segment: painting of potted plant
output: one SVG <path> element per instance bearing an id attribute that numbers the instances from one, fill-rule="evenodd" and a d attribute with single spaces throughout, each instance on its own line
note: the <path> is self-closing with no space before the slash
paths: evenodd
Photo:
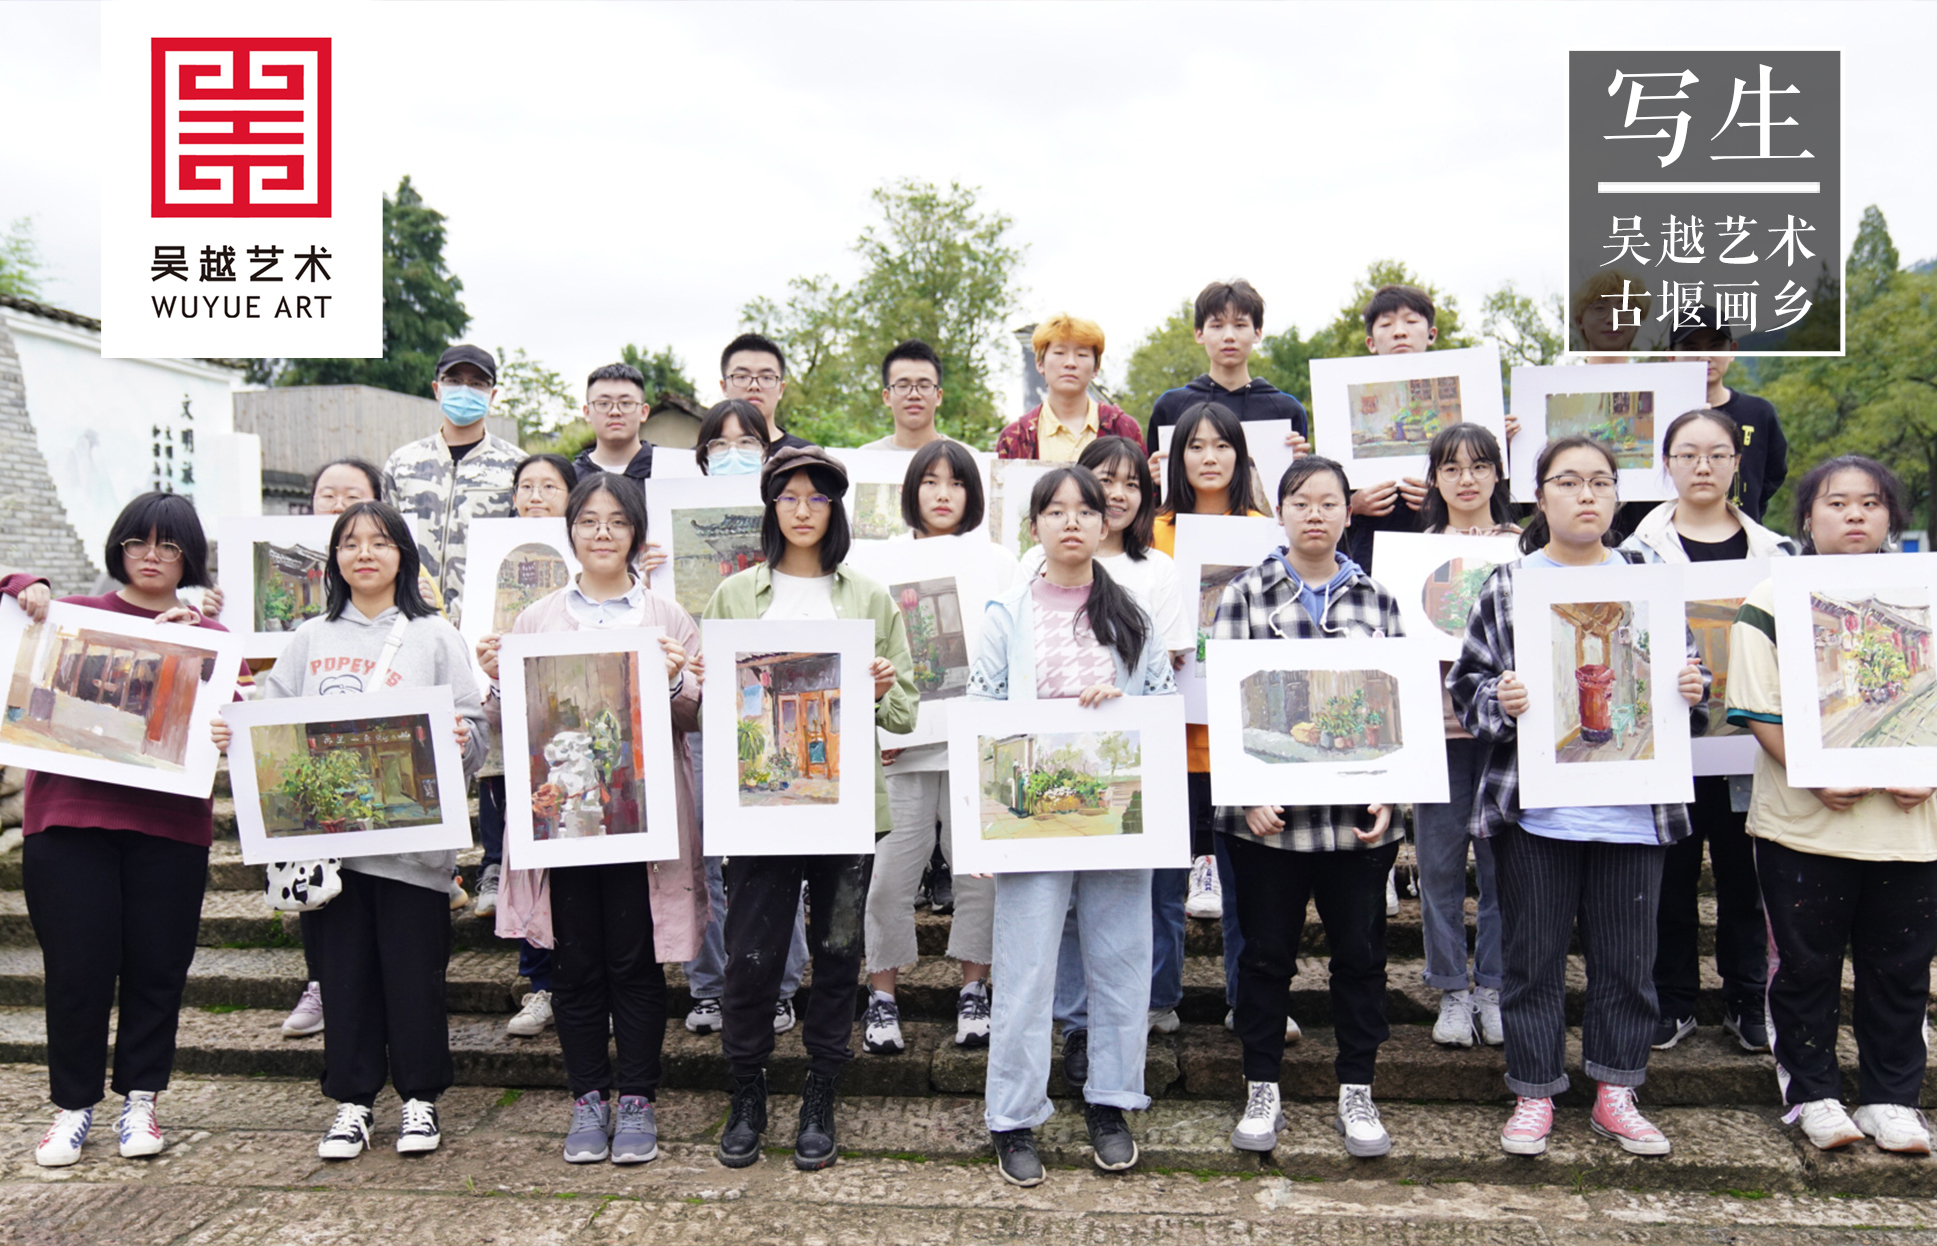
<path id="1" fill-rule="evenodd" d="M 327 833 L 343 832 L 354 817 L 365 830 L 387 824 L 387 819 L 361 755 L 352 750 L 336 750 L 307 756 L 289 767 L 280 790 L 303 811 L 306 819 Z"/>

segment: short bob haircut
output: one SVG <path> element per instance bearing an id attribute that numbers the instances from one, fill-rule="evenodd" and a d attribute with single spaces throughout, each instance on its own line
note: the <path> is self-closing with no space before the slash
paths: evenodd
<path id="1" fill-rule="evenodd" d="M 1165 496 L 1161 513 L 1165 515 L 1191 514 L 1196 512 L 1197 496 L 1188 480 L 1183 447 L 1187 446 L 1201 424 L 1207 423 L 1236 450 L 1232 481 L 1226 488 L 1227 514 L 1241 516 L 1248 514 L 1252 508 L 1253 465 L 1242 423 L 1233 411 L 1219 403 L 1205 401 L 1193 404 L 1179 415 L 1167 443 L 1172 448 L 1166 471 Z"/>
<path id="2" fill-rule="evenodd" d="M 1096 322 L 1059 312 L 1038 324 L 1032 336 L 1032 349 L 1039 368 L 1050 346 L 1058 342 L 1065 342 L 1092 349 L 1096 364 L 1100 369 L 1105 345 L 1105 334 Z"/>
<path id="3" fill-rule="evenodd" d="M 1207 285 L 1197 296 L 1194 303 L 1194 329 L 1201 331 L 1212 315 L 1242 316 L 1248 319 L 1253 329 L 1261 333 L 1264 325 L 1264 301 L 1258 291 L 1244 278 L 1234 278 L 1229 281 L 1215 281 Z"/>
<path id="4" fill-rule="evenodd" d="M 823 573 L 830 573 L 846 559 L 852 544 L 851 531 L 843 499 L 847 482 L 824 467 L 810 465 L 796 469 L 808 473 L 815 489 L 830 498 L 828 526 L 819 546 L 820 565 Z M 777 499 L 797 472 L 774 473 L 763 484 L 763 510 L 760 535 L 763 557 L 770 568 L 777 568 L 789 546 L 777 514 Z"/>
<path id="5" fill-rule="evenodd" d="M 103 565 L 113 579 L 125 585 L 131 582 L 122 553 L 122 543 L 129 540 L 155 540 L 175 543 L 181 551 L 179 586 L 205 588 L 213 585 L 208 570 L 208 544 L 200 520 L 192 503 L 181 495 L 151 491 L 134 499 L 119 514 L 106 539 Z"/>
<path id="6" fill-rule="evenodd" d="M 761 437 L 765 447 L 762 452 L 762 461 L 773 451 L 773 429 L 757 406 L 744 400 L 728 399 L 716 404 L 707 411 L 697 432 L 694 452 L 696 461 L 704 473 L 707 468 L 707 445 L 718 438 L 726 418 L 730 416 L 738 420 L 744 432 L 750 432 Z"/>
<path id="7" fill-rule="evenodd" d="M 437 613 L 423 600 L 419 586 L 421 560 L 417 546 L 401 513 L 393 507 L 380 501 L 362 501 L 354 504 L 338 516 L 331 532 L 325 570 L 327 619 L 337 621 L 351 602 L 352 592 L 339 563 L 338 550 L 358 521 L 368 517 L 399 550 L 399 566 L 393 592 L 395 607 L 408 619 L 431 616 Z"/>
<path id="8" fill-rule="evenodd" d="M 565 509 L 565 520 L 577 557 L 575 525 L 581 511 L 594 495 L 603 492 L 617 501 L 632 532 L 631 541 L 626 558 L 627 566 L 635 565 L 647 541 L 647 522 L 643 490 L 634 482 L 624 477 L 601 471 L 589 474 L 572 488 Z"/>
<path id="9" fill-rule="evenodd" d="M 1342 465 L 1336 461 L 1319 455 L 1302 455 L 1295 459 L 1281 476 L 1277 490 L 1277 508 L 1282 509 L 1286 499 L 1310 478 L 1329 473 L 1337 479 L 1340 488 L 1349 500 L 1350 490 L 1349 479 Z"/>
<path id="10" fill-rule="evenodd" d="M 324 464 L 310 477 L 309 492 L 312 502 L 323 475 L 332 468 L 347 467 L 362 473 L 370 485 L 372 499 L 382 499 L 384 491 L 382 471 L 364 459 L 353 457 L 342 457 Z"/>
<path id="11" fill-rule="evenodd" d="M 1646 320 L 1652 300 L 1644 282 L 1618 269 L 1600 270 L 1585 280 L 1575 293 L 1570 310 L 1570 328 L 1578 326 L 1586 310 L 1600 299 L 1620 296 L 1625 282 L 1629 283 L 1629 307 L 1639 310 L 1642 322 Z"/>
<path id="12" fill-rule="evenodd" d="M 1909 524 L 1910 515 L 1900 480 L 1887 466 L 1862 455 L 1841 455 L 1824 461 L 1811 468 L 1795 486 L 1794 525 L 1804 554 L 1817 554 L 1808 525 L 1814 503 L 1837 473 L 1848 470 L 1862 471 L 1871 478 L 1888 511 L 1889 518 L 1888 543 L 1895 544 Z"/>
<path id="13" fill-rule="evenodd" d="M 519 462 L 514 469 L 512 484 L 512 502 L 508 512 L 511 517 L 517 518 L 516 489 L 524 474 L 529 468 L 538 465 L 548 466 L 558 474 L 569 492 L 574 488 L 577 475 L 575 466 L 563 455 L 552 453 L 536 453 L 528 456 Z"/>
<path id="14" fill-rule="evenodd" d="M 1402 284 L 1386 284 L 1377 290 L 1362 312 L 1362 317 L 1368 336 L 1372 333 L 1374 324 L 1381 317 L 1406 308 L 1420 314 L 1432 328 L 1436 323 L 1436 309 L 1430 296 L 1418 287 Z"/>
<path id="15" fill-rule="evenodd" d="M 922 479 L 934 469 L 938 462 L 945 463 L 951 473 L 964 486 L 964 502 L 956 533 L 968 533 L 980 527 L 985 517 L 986 505 L 980 471 L 972 455 L 963 444 L 940 437 L 914 453 L 904 476 L 901 494 L 901 515 L 910 530 L 917 533 L 924 532 L 920 511 L 919 488 Z"/>
<path id="16" fill-rule="evenodd" d="M 1446 527 L 1450 517 L 1445 499 L 1438 486 L 1438 474 L 1443 465 L 1456 464 L 1460 448 L 1466 448 L 1474 464 L 1490 464 L 1494 469 L 1494 487 L 1489 499 L 1489 514 L 1496 526 L 1511 524 L 1514 520 L 1510 481 L 1500 442 L 1490 430 L 1481 425 L 1462 421 L 1445 427 L 1435 434 L 1428 447 L 1427 493 L 1419 512 L 1419 530 L 1433 534 Z"/>
<path id="17" fill-rule="evenodd" d="M 1097 474 L 1107 468 L 1126 464 L 1134 472 L 1140 493 L 1140 503 L 1137 516 L 1121 535 L 1124 553 L 1133 561 L 1143 561 L 1152 544 L 1155 518 L 1158 509 L 1156 489 L 1147 458 L 1138 444 L 1120 436 L 1098 437 L 1082 450 L 1078 458 L 1078 464 Z"/>

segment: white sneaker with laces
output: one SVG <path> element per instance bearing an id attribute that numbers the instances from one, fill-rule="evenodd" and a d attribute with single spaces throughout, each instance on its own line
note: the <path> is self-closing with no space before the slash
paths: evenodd
<path id="1" fill-rule="evenodd" d="M 164 1140 L 158 1124 L 155 1092 L 132 1091 L 125 1098 L 117 1128 L 120 1155 L 125 1158 L 149 1157 L 160 1153 L 164 1146 Z"/>
<path id="2" fill-rule="evenodd" d="M 351 1159 L 361 1154 L 369 1145 L 374 1116 L 371 1109 L 356 1104 L 344 1103 L 339 1105 L 335 1119 L 317 1148 L 319 1157 L 325 1159 Z"/>
<path id="3" fill-rule="evenodd" d="M 1502 1046 L 1505 1040 L 1499 992 L 1497 988 L 1475 987 L 1473 991 L 1474 1014 L 1480 1042 L 1488 1046 Z"/>
<path id="4" fill-rule="evenodd" d="M 1150 1032 L 1165 1034 L 1175 1033 L 1181 1027 L 1181 1021 L 1176 1010 L 1172 1008 L 1163 1010 L 1153 1009 L 1149 1010 L 1148 1019 L 1148 1028 Z"/>
<path id="5" fill-rule="evenodd" d="M 1472 993 L 1467 989 L 1442 991 L 1438 1016 L 1432 1032 L 1432 1040 L 1438 1044 L 1469 1048 L 1475 1044 L 1475 1034 Z"/>
<path id="6" fill-rule="evenodd" d="M 1348 1153 L 1355 1157 L 1371 1158 L 1387 1155 L 1391 1148 L 1391 1141 L 1373 1101 L 1370 1085 L 1341 1085 L 1334 1126 L 1343 1136 Z"/>
<path id="7" fill-rule="evenodd" d="M 986 1047 L 990 1040 L 992 1004 L 987 981 L 978 981 L 963 987 L 958 994 L 958 1012 L 955 1044 L 959 1047 Z"/>
<path id="8" fill-rule="evenodd" d="M 1385 915 L 1389 918 L 1398 916 L 1400 910 L 1395 869 L 1388 873 L 1385 889 Z"/>
<path id="9" fill-rule="evenodd" d="M 554 1023 L 552 999 L 550 990 L 534 990 L 527 994 L 518 1013 L 507 1022 L 506 1031 L 510 1036 L 531 1037 L 540 1034 Z"/>
<path id="10" fill-rule="evenodd" d="M 1279 1086 L 1276 1082 L 1254 1081 L 1247 1083 L 1247 1102 L 1245 1110 L 1231 1136 L 1231 1142 L 1235 1149 L 1257 1152 L 1269 1152 L 1275 1149 L 1278 1133 L 1285 1125 Z"/>
<path id="11" fill-rule="evenodd" d="M 1811 1144 L 1822 1150 L 1832 1150 L 1853 1144 L 1865 1136 L 1837 1099 L 1827 1098 L 1800 1104 L 1794 1111 L 1804 1134 Z"/>
<path id="12" fill-rule="evenodd" d="M 796 1021 L 794 1002 L 791 998 L 777 1000 L 774 1013 L 773 1028 L 776 1034 L 784 1033 L 794 1028 Z"/>
<path id="13" fill-rule="evenodd" d="M 474 912 L 479 917 L 494 916 L 497 905 L 501 883 L 501 865 L 494 863 L 483 867 L 478 880 Z"/>
<path id="14" fill-rule="evenodd" d="M 1206 855 L 1197 858 L 1191 870 L 1185 912 L 1188 917 L 1207 920 L 1221 918 L 1223 913 L 1220 880 L 1214 856 Z"/>
<path id="15" fill-rule="evenodd" d="M 685 1019 L 685 1027 L 691 1032 L 703 1035 L 721 1032 L 723 1028 L 723 1018 L 720 999 L 696 999 Z"/>
<path id="16" fill-rule="evenodd" d="M 411 1098 L 403 1103 L 396 1149 L 399 1154 L 415 1154 L 435 1151 L 440 1146 L 441 1134 L 436 1107 L 432 1102 Z"/>
<path id="17" fill-rule="evenodd" d="M 897 1055 L 903 1053 L 906 1048 L 899 1022 L 898 1004 L 892 995 L 879 991 L 872 991 L 864 1018 L 864 1050 L 874 1055 Z"/>
<path id="18" fill-rule="evenodd" d="M 1858 1107 L 1853 1116 L 1854 1124 L 1866 1135 L 1874 1139 L 1879 1148 L 1886 1151 L 1911 1154 L 1930 1154 L 1931 1139 L 1921 1111 L 1905 1106 L 1894 1104 L 1866 1104 Z"/>
<path id="19" fill-rule="evenodd" d="M 324 1015 L 319 982 L 309 982 L 297 1004 L 281 1025 L 281 1031 L 285 1038 L 312 1035 L 324 1030 Z"/>
<path id="20" fill-rule="evenodd" d="M 81 1156 L 83 1145 L 91 1127 L 93 1111 L 89 1108 L 77 1110 L 60 1110 L 36 1147 L 35 1156 L 37 1164 L 43 1167 L 62 1167 L 74 1165 Z"/>

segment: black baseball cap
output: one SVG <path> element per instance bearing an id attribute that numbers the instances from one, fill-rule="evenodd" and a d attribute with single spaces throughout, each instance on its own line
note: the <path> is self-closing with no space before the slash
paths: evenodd
<path id="1" fill-rule="evenodd" d="M 480 369 L 494 385 L 497 375 L 497 362 L 491 353 L 473 345 L 461 344 L 449 347 L 441 356 L 436 367 L 436 377 L 440 378 L 452 367 L 459 364 L 470 364 Z"/>
<path id="2" fill-rule="evenodd" d="M 1719 316 L 1713 307 L 1702 305 L 1697 307 L 1689 319 L 1679 324 L 1671 333 L 1670 342 L 1671 347 L 1679 347 L 1684 340 L 1698 332 L 1705 331 L 1718 333 L 1725 340 L 1734 341 L 1731 331 L 1721 324 Z"/>

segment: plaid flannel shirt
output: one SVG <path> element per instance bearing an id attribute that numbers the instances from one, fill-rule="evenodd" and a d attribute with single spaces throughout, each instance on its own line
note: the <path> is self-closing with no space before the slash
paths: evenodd
<path id="1" fill-rule="evenodd" d="M 1489 749 L 1477 789 L 1468 831 L 1476 838 L 1490 838 L 1519 823 L 1519 782 L 1516 720 L 1500 708 L 1497 689 L 1502 674 L 1516 668 L 1513 616 L 1513 575 L 1523 559 L 1498 566 L 1483 586 L 1466 631 L 1461 654 L 1446 679 L 1456 713 L 1464 726 Z M 1686 805 L 1676 803 L 1652 806 L 1658 842 L 1665 845 L 1682 840 L 1692 832 Z M 1690 709 L 1692 734 L 1702 736 L 1709 720 L 1706 696 L 1713 679 L 1709 669 L 1701 667 L 1705 697 Z M 1686 640 L 1688 659 L 1699 662 L 1699 653 L 1690 630 Z M 1629 562 L 1643 562 L 1640 554 L 1617 550 Z"/>
<path id="2" fill-rule="evenodd" d="M 1228 584 L 1221 595 L 1211 633 L 1215 639 L 1319 639 L 1335 637 L 1403 636 L 1404 631 L 1397 599 L 1356 567 L 1353 576 L 1327 596 L 1319 618 L 1313 618 L 1300 600 L 1299 587 L 1275 554 Z M 1403 837 L 1401 821 L 1394 815 L 1383 838 L 1374 843 L 1360 842 L 1353 830 L 1371 828 L 1375 819 L 1364 805 L 1304 806 L 1288 803 L 1283 808 L 1285 828 L 1278 836 L 1253 836 L 1246 823 L 1244 806 L 1213 806 L 1213 830 L 1266 847 L 1303 852 L 1362 850 L 1389 844 Z"/>

